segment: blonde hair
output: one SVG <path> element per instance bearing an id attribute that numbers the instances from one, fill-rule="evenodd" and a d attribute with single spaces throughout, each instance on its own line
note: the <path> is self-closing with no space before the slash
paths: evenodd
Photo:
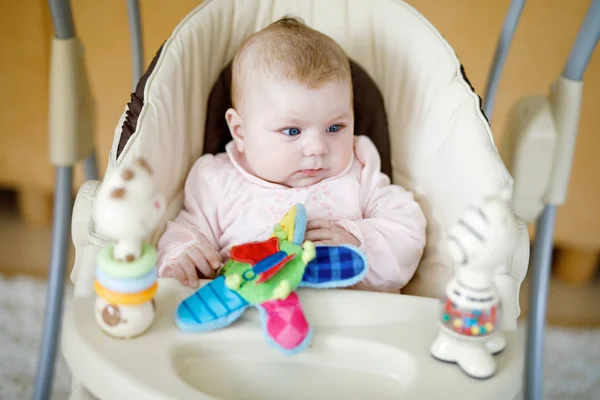
<path id="1" fill-rule="evenodd" d="M 256 80 L 257 78 L 280 79 L 306 85 L 311 88 L 318 87 L 324 83 L 333 81 L 346 82 L 351 86 L 352 80 L 349 60 L 341 46 L 328 36 L 306 25 L 301 19 L 292 17 L 285 17 L 274 22 L 245 40 L 234 57 L 232 65 L 232 72 L 231 95 L 233 107 L 240 103 L 243 94 L 243 87 L 248 79 Z"/>

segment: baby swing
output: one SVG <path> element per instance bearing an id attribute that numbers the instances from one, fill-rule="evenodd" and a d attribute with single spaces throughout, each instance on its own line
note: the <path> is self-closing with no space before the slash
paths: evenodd
<path id="1" fill-rule="evenodd" d="M 172 310 L 191 292 L 169 280 L 161 281 L 156 298 L 158 319 L 147 333 L 131 341 L 114 340 L 100 332 L 93 318 L 95 259 L 110 238 L 97 231 L 90 212 L 99 187 L 91 139 L 79 133 L 89 128 L 92 103 L 68 2 L 50 1 L 56 34 L 53 44 L 51 105 L 52 162 L 57 165 L 54 240 L 47 306 L 35 398 L 48 399 L 62 316 L 63 285 L 70 220 L 77 257 L 71 278 L 75 285 L 74 298 L 64 317 L 61 347 L 74 379 L 72 398 L 155 398 L 280 398 L 288 396 L 314 398 L 328 394 L 352 393 L 355 398 L 401 396 L 413 398 L 514 398 L 519 391 L 523 367 L 522 353 L 526 355 L 524 383 L 527 399 L 541 398 L 543 333 L 555 207 L 564 200 L 576 131 L 582 76 L 599 34 L 600 0 L 593 0 L 566 67 L 553 92 L 551 113 L 557 130 L 533 136 L 524 122 L 512 139 L 510 163 L 515 186 L 496 149 L 488 123 L 503 63 L 525 1 L 512 1 L 488 82 L 484 113 L 451 47 L 425 18 L 402 0 L 360 1 L 206 0 L 179 24 L 141 77 L 141 43 L 136 1 L 129 1 L 134 45 L 138 55 L 134 60 L 134 94 L 117 125 L 105 177 L 142 155 L 154 169 L 156 185 L 168 200 L 165 215 L 151 238 L 154 244 L 166 223 L 181 208 L 183 181 L 192 163 L 203 153 L 221 151 L 229 137 L 221 115 L 228 104 L 229 63 L 243 38 L 288 13 L 339 41 L 352 61 L 358 134 L 369 135 L 382 155 L 382 168 L 395 182 L 413 190 L 428 219 L 428 245 L 416 275 L 400 296 L 341 290 L 300 292 L 306 314 L 321 331 L 311 353 L 284 359 L 266 352 L 261 343 L 253 339 L 257 333 L 252 314 L 234 328 L 215 335 L 182 337 L 172 322 Z M 503 302 L 502 325 L 508 347 L 496 357 L 499 371 L 487 381 L 470 378 L 453 365 L 433 360 L 428 350 L 438 331 L 439 299 L 453 272 L 438 243 L 474 200 L 503 188 L 512 188 L 516 214 L 528 223 L 540 215 L 533 258 L 532 293 L 526 354 L 517 339 L 518 293 L 529 263 L 529 237 L 522 221 L 514 231 L 516 248 L 503 267 L 495 271 L 494 282 Z M 71 212 L 72 165 L 85 157 L 89 180 L 80 188 Z M 549 144 L 553 154 L 534 153 L 538 141 Z M 549 108 L 537 107 L 532 118 L 543 118 Z M 537 164 L 531 165 L 531 150 Z"/>

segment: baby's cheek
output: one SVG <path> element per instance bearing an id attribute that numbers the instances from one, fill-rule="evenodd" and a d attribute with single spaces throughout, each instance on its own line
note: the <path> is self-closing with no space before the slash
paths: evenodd
<path id="1" fill-rule="evenodd" d="M 332 154 L 332 158 L 333 163 L 332 168 L 334 170 L 335 174 L 339 173 L 345 169 L 350 162 L 352 158 L 353 150 L 353 146 L 352 145 L 348 146 L 340 146 L 336 149 L 334 154 Z"/>
<path id="2" fill-rule="evenodd" d="M 295 155 L 285 146 L 272 142 L 257 151 L 253 158 L 253 162 L 255 165 L 251 167 L 257 170 L 262 170 L 270 174 L 274 174 L 276 175 L 281 174 L 294 163 Z"/>
<path id="3" fill-rule="evenodd" d="M 256 171 L 260 171 L 264 174 L 276 174 L 279 170 L 280 157 L 272 152 L 272 150 L 268 150 L 256 154 L 254 158 L 252 163 L 251 168 Z"/>

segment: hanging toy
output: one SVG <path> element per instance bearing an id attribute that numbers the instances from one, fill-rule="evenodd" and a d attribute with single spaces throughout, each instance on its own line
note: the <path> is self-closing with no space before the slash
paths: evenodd
<path id="1" fill-rule="evenodd" d="M 509 259 L 516 244 L 514 232 L 517 228 L 510 206 L 510 191 L 502 191 L 500 196 L 487 198 L 480 204 L 469 207 L 466 213 L 450 231 L 446 242 L 455 268 L 455 275 L 447 284 L 441 310 L 440 332 L 430 349 L 433 356 L 442 361 L 457 363 L 465 373 L 475 378 L 488 378 L 496 372 L 496 365 L 493 355 L 503 350 L 507 344 L 499 325 L 501 303 L 493 282 L 494 271 Z"/>
<path id="2" fill-rule="evenodd" d="M 316 246 L 310 241 L 304 241 L 307 222 L 306 209 L 300 204 L 295 204 L 275 227 L 271 238 L 261 242 L 253 242 L 233 247 L 230 252 L 231 257 L 224 266 L 219 277 L 199 289 L 181 303 L 176 310 L 175 319 L 177 325 L 183 332 L 201 332 L 224 328 L 239 318 L 249 306 L 254 306 L 260 311 L 261 323 L 267 342 L 283 353 L 290 354 L 301 352 L 309 343 L 313 333 L 312 328 L 304 315 L 296 289 L 300 287 L 327 288 L 352 286 L 366 275 L 368 267 L 365 256 L 357 249 L 351 246 Z"/>
<path id="3" fill-rule="evenodd" d="M 103 181 L 94 206 L 94 216 L 99 231 L 116 240 L 107 244 L 98 254 L 94 287 L 97 297 L 95 304 L 95 319 L 103 331 L 112 336 L 120 338 L 131 338 L 144 333 L 153 323 L 156 313 L 154 296 L 158 288 L 156 263 L 157 255 L 155 248 L 144 240 L 153 232 L 165 210 L 165 202 L 162 196 L 156 193 L 151 169 L 145 160 L 139 159 L 130 165 L 121 168 Z"/>

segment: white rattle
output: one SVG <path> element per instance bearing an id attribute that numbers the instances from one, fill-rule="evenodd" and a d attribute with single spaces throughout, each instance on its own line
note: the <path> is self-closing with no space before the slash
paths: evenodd
<path id="1" fill-rule="evenodd" d="M 94 203 L 94 219 L 97 225 L 98 231 L 114 240 L 103 248 L 98 254 L 94 287 L 97 297 L 95 305 L 96 321 L 105 332 L 114 337 L 127 338 L 139 335 L 148 329 L 153 322 L 156 314 L 154 296 L 158 288 L 156 264 L 157 260 L 156 250 L 145 240 L 156 228 L 165 210 L 165 201 L 162 195 L 156 191 L 151 168 L 144 159 L 138 159 L 129 165 L 122 166 L 104 180 Z"/>
<path id="2" fill-rule="evenodd" d="M 516 231 L 517 227 L 510 204 L 510 190 L 503 190 L 498 196 L 485 198 L 480 204 L 471 205 L 463 217 L 452 227 L 445 242 L 455 269 L 454 277 L 447 283 L 441 311 L 440 332 L 430 349 L 432 355 L 437 359 L 448 362 L 456 362 L 465 373 L 476 378 L 488 378 L 496 372 L 496 365 L 493 355 L 503 350 L 507 344 L 499 325 L 501 304 L 493 282 L 494 271 L 507 262 L 516 244 Z"/>

